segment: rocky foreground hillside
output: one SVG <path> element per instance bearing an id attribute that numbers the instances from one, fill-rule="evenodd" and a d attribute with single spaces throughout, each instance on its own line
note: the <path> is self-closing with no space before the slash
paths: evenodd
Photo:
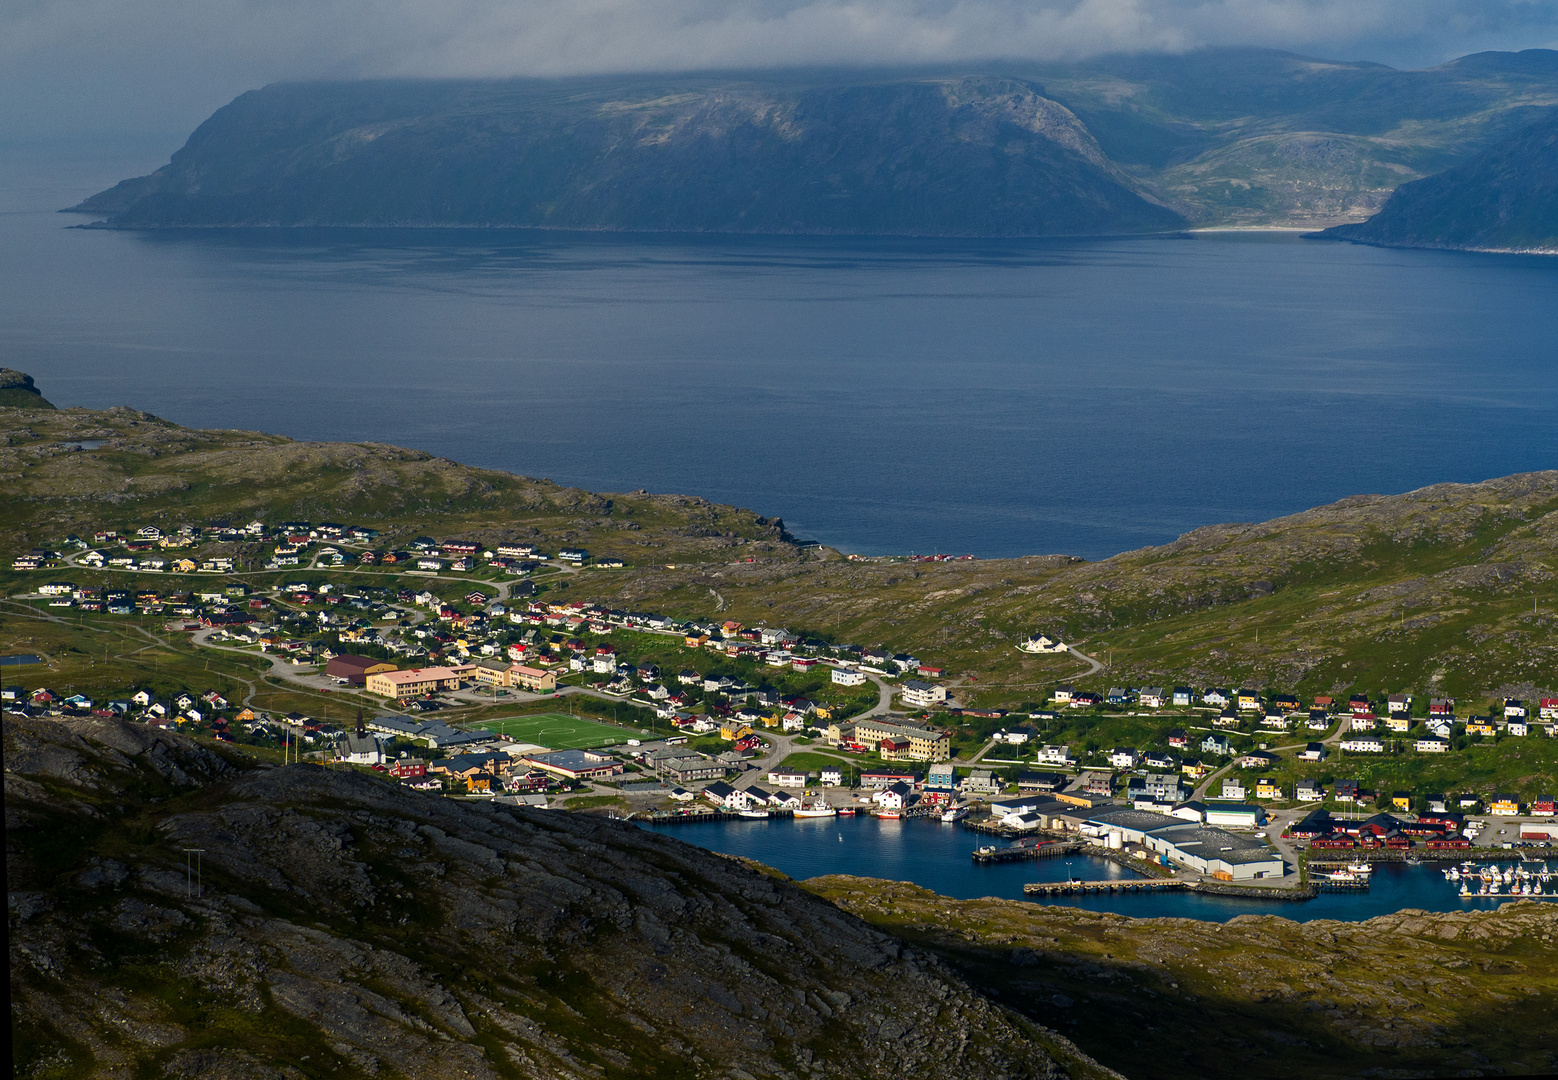
<path id="1" fill-rule="evenodd" d="M 117 722 L 6 720 L 4 725 L 11 1021 L 17 1077 L 290 1077 L 761 1078 L 860 1077 L 1032 1078 L 1113 1076 L 1055 1034 L 987 1000 L 939 963 L 774 874 L 624 824 L 579 815 L 467 804 L 407 791 L 366 774 L 305 765 L 261 769 L 180 738 Z"/>

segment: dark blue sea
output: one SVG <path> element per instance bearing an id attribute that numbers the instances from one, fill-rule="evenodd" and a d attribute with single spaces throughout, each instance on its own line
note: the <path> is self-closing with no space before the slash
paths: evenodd
<path id="1" fill-rule="evenodd" d="M 1214 522 L 1263 520 L 1356 493 L 1398 492 L 1441 481 L 1468 481 L 1558 465 L 1558 258 L 1377 250 L 1268 233 L 1037 242 L 582 235 L 538 232 L 347 230 L 113 232 L 66 229 L 79 219 L 52 212 L 120 178 L 154 169 L 178 142 L 160 145 L 0 147 L 0 363 L 30 372 L 60 405 L 135 405 L 187 425 L 265 429 L 303 438 L 386 441 L 591 489 L 690 492 L 784 518 L 795 533 L 855 552 L 1110 555 Z"/>
<path id="2" fill-rule="evenodd" d="M 1104 859 L 1081 856 L 983 866 L 974 864 L 970 856 L 976 848 L 996 841 L 956 825 L 921 819 L 891 821 L 862 816 L 847 818 L 736 820 L 645 827 L 702 847 L 757 860 L 799 880 L 826 874 L 849 874 L 913 883 L 949 897 L 1024 899 L 1022 884 L 1033 881 L 1135 879 L 1139 876 Z M 1366 893 L 1327 893 L 1309 901 L 1257 901 L 1187 893 L 1109 894 L 1038 901 L 1138 917 L 1183 917 L 1222 922 L 1241 914 L 1272 914 L 1298 921 L 1321 919 L 1361 920 L 1410 908 L 1436 912 L 1490 909 L 1511 898 L 1461 899 L 1456 885 L 1444 880 L 1442 868 L 1426 863 L 1420 866 L 1380 864 Z"/>

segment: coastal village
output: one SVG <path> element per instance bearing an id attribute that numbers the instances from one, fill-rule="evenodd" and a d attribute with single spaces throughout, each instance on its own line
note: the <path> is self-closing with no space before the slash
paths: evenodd
<path id="1" fill-rule="evenodd" d="M 1558 698 L 1464 703 L 1406 692 L 1309 697 L 1238 687 L 1141 686 L 1089 689 L 1058 681 L 1041 707 L 1022 712 L 960 705 L 960 685 L 933 662 L 887 648 L 842 644 L 773 627 L 690 620 L 563 599 L 553 586 L 566 575 L 620 568 L 581 549 L 417 537 L 399 547 L 378 546 L 375 529 L 327 523 L 216 522 L 169 531 L 146 525 L 125 536 L 108 530 L 19 556 L 12 565 L 37 583 L 20 597 L 55 617 L 150 620 L 163 635 L 186 635 L 198 648 L 268 657 L 282 680 L 341 700 L 333 715 L 261 710 L 199 685 L 165 693 L 144 685 L 82 691 L 4 681 L 4 708 L 34 715 L 117 716 L 348 767 L 367 768 L 428 793 L 545 807 L 604 808 L 664 823 L 785 816 L 929 817 L 992 834 L 983 859 L 1038 858 L 1046 845 L 1097 852 L 1152 878 L 1185 874 L 1212 887 L 1294 887 L 1303 862 L 1331 867 L 1307 886 L 1366 887 L 1368 858 L 1463 858 L 1475 847 L 1549 847 L 1558 833 L 1558 809 L 1550 793 L 1381 789 L 1370 780 L 1373 760 L 1464 756 L 1487 741 L 1552 738 L 1558 730 Z M 1038 633 L 1013 648 L 1096 663 L 1062 642 Z M 438 716 L 508 705 L 516 715 L 468 722 Z M 136 581 L 133 588 L 71 579 L 89 572 Z M 1127 744 L 1106 736 L 1126 729 L 1150 734 Z"/>

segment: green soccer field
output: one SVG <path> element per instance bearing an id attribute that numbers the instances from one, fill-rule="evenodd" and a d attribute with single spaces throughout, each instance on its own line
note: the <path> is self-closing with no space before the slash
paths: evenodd
<path id="1" fill-rule="evenodd" d="M 545 713 L 526 716 L 480 722 L 471 726 L 484 730 L 492 731 L 519 742 L 528 742 L 554 749 L 584 749 L 623 744 L 630 738 L 648 737 L 649 733 L 635 729 L 604 724 L 592 720 L 556 713 Z"/>

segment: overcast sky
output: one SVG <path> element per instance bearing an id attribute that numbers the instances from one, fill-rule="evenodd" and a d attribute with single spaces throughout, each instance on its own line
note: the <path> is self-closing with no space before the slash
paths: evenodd
<path id="1" fill-rule="evenodd" d="M 1112 51 L 1180 51 L 1208 45 L 1263 45 L 1339 59 L 1374 60 L 1402 67 L 1428 66 L 1472 51 L 1558 46 L 1558 0 L 0 0 L 0 136 L 185 133 L 215 109 L 246 89 L 285 79 L 378 76 L 528 75 L 820 64 L 890 64 L 981 59 L 1077 57 Z"/>

